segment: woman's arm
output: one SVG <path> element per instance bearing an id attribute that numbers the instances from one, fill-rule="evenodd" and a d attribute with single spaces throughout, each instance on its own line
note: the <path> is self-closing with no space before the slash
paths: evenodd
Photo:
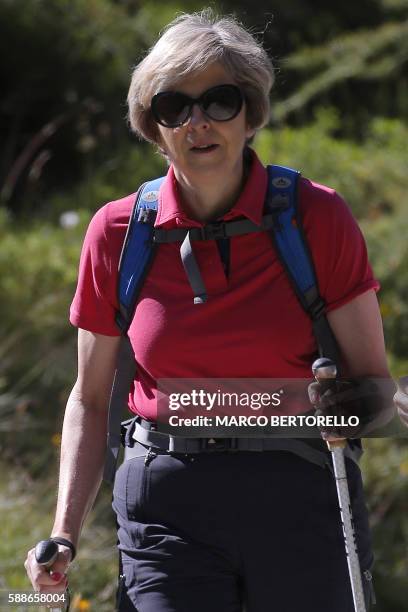
<path id="1" fill-rule="evenodd" d="M 107 423 L 107 413 L 120 337 L 111 337 L 99 335 L 80 329 L 78 335 L 78 377 L 69 398 L 65 414 L 62 433 L 60 470 L 58 498 L 55 520 L 51 535 L 65 537 L 77 545 L 82 525 L 94 501 L 102 480 L 103 469 L 106 447 Z"/>
<path id="2" fill-rule="evenodd" d="M 92 506 L 101 483 L 106 449 L 107 415 L 110 394 L 115 368 L 120 337 L 111 337 L 95 334 L 79 328 L 78 339 L 78 377 L 68 400 L 64 420 L 62 434 L 58 498 L 54 524 L 51 535 L 67 538 L 77 547 L 83 522 Z M 44 590 L 53 583 L 46 571 L 34 561 L 34 548 L 27 555 L 26 568 L 34 588 Z M 65 547 L 64 555 L 60 556 L 52 569 L 59 572 L 63 571 L 69 558 Z"/>
<path id="3" fill-rule="evenodd" d="M 341 353 L 341 378 L 337 385 L 336 395 L 330 397 L 320 396 L 320 386 L 313 382 L 309 387 L 309 396 L 312 403 L 322 414 L 330 414 L 330 411 L 358 416 L 360 420 L 360 428 L 353 432 L 348 428 L 328 428 L 323 431 L 325 439 L 329 440 L 357 435 L 365 435 L 387 424 L 395 414 L 392 398 L 395 391 L 395 386 L 390 376 L 387 365 L 381 317 L 375 292 L 371 289 L 343 306 L 328 313 L 327 317 L 338 342 Z"/>
<path id="4" fill-rule="evenodd" d="M 388 378 L 390 375 L 387 364 L 382 323 L 378 302 L 374 289 L 364 293 L 343 306 L 328 313 L 327 318 L 339 345 L 343 359 L 344 376 L 361 377 L 379 377 Z"/>

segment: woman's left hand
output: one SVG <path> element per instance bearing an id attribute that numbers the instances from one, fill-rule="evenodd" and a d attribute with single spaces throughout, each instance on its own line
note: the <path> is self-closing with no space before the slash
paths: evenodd
<path id="1" fill-rule="evenodd" d="M 320 416 L 344 418 L 346 424 L 350 417 L 357 417 L 358 423 L 353 425 L 349 424 L 334 426 L 319 427 L 325 440 L 362 437 L 383 426 L 389 422 L 395 412 L 392 399 L 395 391 L 395 385 L 392 379 L 375 379 L 367 377 L 358 379 L 336 380 L 331 388 L 323 391 L 319 382 L 313 382 L 308 386 L 309 400 L 316 410 L 315 415 Z M 404 395 L 406 399 L 408 407 L 408 396 Z"/>
<path id="2" fill-rule="evenodd" d="M 398 413 L 402 423 L 408 427 L 408 376 L 404 376 L 397 381 L 398 388 L 397 392 L 394 397 L 394 402 L 398 410 Z"/>

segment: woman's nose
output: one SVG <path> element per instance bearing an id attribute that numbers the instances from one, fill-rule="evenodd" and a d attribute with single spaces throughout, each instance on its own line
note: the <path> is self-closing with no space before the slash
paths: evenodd
<path id="1" fill-rule="evenodd" d="M 208 118 L 197 103 L 195 103 L 192 108 L 192 110 L 188 125 L 194 128 L 204 127 L 209 127 L 209 120 Z"/>

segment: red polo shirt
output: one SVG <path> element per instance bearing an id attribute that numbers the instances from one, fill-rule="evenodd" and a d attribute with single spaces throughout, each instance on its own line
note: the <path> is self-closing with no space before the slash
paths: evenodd
<path id="1" fill-rule="evenodd" d="M 317 347 L 310 320 L 299 304 L 267 233 L 253 233 L 231 238 L 230 273 L 226 278 L 216 243 L 212 241 L 194 242 L 193 247 L 208 294 L 208 302 L 200 305 L 193 305 L 193 294 L 181 262 L 179 243 L 161 244 L 141 292 L 129 333 L 138 367 L 129 403 L 131 410 L 151 420 L 156 416 L 156 381 L 160 378 L 308 378 Z M 304 229 L 315 265 L 321 294 L 327 304 L 327 311 L 337 308 L 370 289 L 378 290 L 379 284 L 373 277 L 368 261 L 364 239 L 346 204 L 334 190 L 301 178 L 299 187 L 300 207 Z M 116 290 L 118 262 L 135 194 L 107 204 L 97 211 L 90 223 L 84 242 L 80 263 L 78 284 L 70 313 L 72 325 L 100 334 L 115 336 L 119 334 L 114 318 L 118 306 Z M 222 219 L 227 220 L 245 217 L 259 224 L 261 220 L 267 184 L 267 171 L 254 153 L 248 180 L 236 204 Z M 188 218 L 181 207 L 174 170 L 171 166 L 160 191 L 156 226 L 168 228 L 203 225 Z"/>

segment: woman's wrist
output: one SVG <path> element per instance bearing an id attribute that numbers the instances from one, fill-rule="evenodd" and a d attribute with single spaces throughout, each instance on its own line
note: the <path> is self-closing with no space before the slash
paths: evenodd
<path id="1" fill-rule="evenodd" d="M 73 561 L 76 556 L 77 552 L 76 550 L 76 546 L 70 539 L 58 535 L 54 535 L 50 537 L 50 541 L 51 540 L 58 544 L 66 547 L 70 549 L 71 555 L 71 562 Z"/>
<path id="2" fill-rule="evenodd" d="M 55 524 L 51 532 L 50 539 L 55 539 L 57 538 L 64 539 L 71 543 L 75 550 L 78 548 L 78 544 L 79 536 L 76 532 L 76 530 L 62 529 L 58 529 Z"/>

